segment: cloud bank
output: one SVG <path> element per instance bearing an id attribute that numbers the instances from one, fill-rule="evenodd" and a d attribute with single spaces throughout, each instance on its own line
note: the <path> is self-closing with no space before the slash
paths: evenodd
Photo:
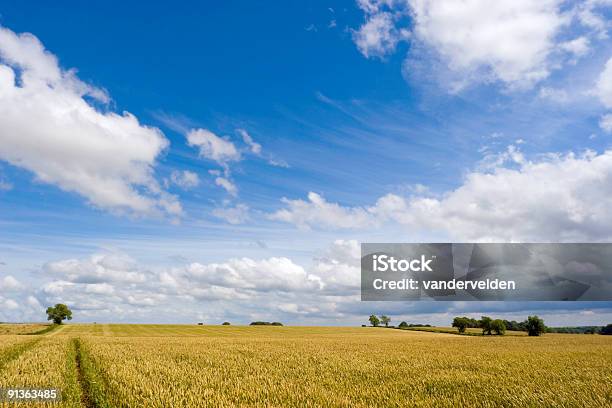
<path id="1" fill-rule="evenodd" d="M 142 125 L 135 116 L 127 112 L 119 114 L 107 110 L 103 105 L 110 101 L 107 93 L 78 79 L 74 70 L 62 70 L 56 57 L 48 51 L 36 37 L 28 33 L 18 34 L 0 26 L 0 159 L 33 173 L 39 181 L 55 185 L 64 190 L 79 194 L 95 207 L 116 212 L 126 212 L 141 215 L 164 214 L 180 216 L 183 210 L 177 198 L 163 190 L 154 177 L 155 160 L 168 146 L 168 141 L 158 129 Z"/>

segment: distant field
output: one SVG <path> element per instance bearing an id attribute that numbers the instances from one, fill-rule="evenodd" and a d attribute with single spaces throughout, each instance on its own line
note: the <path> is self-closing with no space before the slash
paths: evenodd
<path id="1" fill-rule="evenodd" d="M 375 328 L 197 326 L 169 325 L 99 325 L 68 325 L 43 336 L 0 336 L 0 388 L 23 385 L 60 387 L 64 392 L 64 401 L 57 407 L 155 407 L 314 406 L 318 407 L 491 406 L 539 407 L 544 406 L 611 406 L 612 399 L 612 338 L 606 336 L 549 334 L 539 338 L 523 336 L 460 336 L 448 334 Z"/>
<path id="2" fill-rule="evenodd" d="M 451 327 L 410 327 L 403 330 L 421 331 L 425 332 L 444 333 L 455 334 L 459 334 L 457 328 Z M 467 328 L 465 332 L 469 335 L 482 335 L 482 329 L 478 328 Z M 505 336 L 527 336 L 527 333 L 522 331 L 506 331 Z"/>
<path id="3" fill-rule="evenodd" d="M 33 324 L 0 324 L 0 335 L 13 334 L 29 334 L 37 332 L 42 330 L 48 327 L 48 324 L 42 324 L 37 323 Z"/>

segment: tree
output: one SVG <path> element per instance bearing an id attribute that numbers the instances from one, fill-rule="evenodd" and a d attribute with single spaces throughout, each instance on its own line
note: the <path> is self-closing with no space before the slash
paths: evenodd
<path id="1" fill-rule="evenodd" d="M 490 317 L 486 316 L 482 316 L 480 322 L 480 328 L 482 328 L 482 331 L 483 335 L 488 334 L 486 335 L 491 335 L 492 327 L 491 328 L 492 320 Z"/>
<path id="2" fill-rule="evenodd" d="M 529 336 L 539 336 L 546 332 L 546 327 L 543 320 L 536 315 L 532 316 L 529 316 L 526 322 L 527 331 Z"/>
<path id="3" fill-rule="evenodd" d="M 48 307 L 46 311 L 48 318 L 47 320 L 53 320 L 53 324 L 62 324 L 62 320 L 72 320 L 72 311 L 64 304 L 57 304 L 53 307 Z"/>
<path id="4" fill-rule="evenodd" d="M 403 321 L 399 324 L 399 328 L 404 328 L 409 327 L 408 323 L 405 321 Z"/>
<path id="5" fill-rule="evenodd" d="M 504 335 L 506 330 L 506 326 L 503 320 L 499 319 L 496 319 L 491 322 L 491 330 L 492 330 L 498 335 Z"/>
<path id="6" fill-rule="evenodd" d="M 380 322 L 379 318 L 375 315 L 371 315 L 369 318 L 369 322 L 370 322 L 372 326 L 377 327 L 379 326 Z"/>
<path id="7" fill-rule="evenodd" d="M 464 317 L 455 317 L 451 326 L 457 328 L 459 333 L 465 333 L 466 329 L 469 325 L 469 321 L 468 318 Z"/>
<path id="8" fill-rule="evenodd" d="M 231 323 L 226 321 L 221 324 L 223 325 L 231 325 L 229 324 Z"/>
<path id="9" fill-rule="evenodd" d="M 383 315 L 380 317 L 380 321 L 386 326 L 384 327 L 388 327 L 391 320 L 390 318 L 385 315 Z"/>
<path id="10" fill-rule="evenodd" d="M 605 335 L 612 335 L 612 324 L 605 325 L 607 326 L 601 328 L 600 333 L 600 334 Z"/>

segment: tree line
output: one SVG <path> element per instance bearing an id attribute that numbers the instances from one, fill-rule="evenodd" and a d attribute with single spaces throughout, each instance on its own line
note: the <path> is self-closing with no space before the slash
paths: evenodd
<path id="1" fill-rule="evenodd" d="M 547 331 L 547 329 L 543 320 L 536 315 L 530 316 L 523 322 L 510 321 L 501 319 L 493 319 L 488 316 L 482 316 L 480 320 L 467 317 L 455 317 L 451 326 L 457 328 L 459 333 L 465 333 L 467 328 L 481 328 L 483 335 L 492 335 L 493 333 L 497 335 L 504 335 L 506 330 L 517 331 L 524 331 L 528 332 L 529 336 L 539 336 Z"/>

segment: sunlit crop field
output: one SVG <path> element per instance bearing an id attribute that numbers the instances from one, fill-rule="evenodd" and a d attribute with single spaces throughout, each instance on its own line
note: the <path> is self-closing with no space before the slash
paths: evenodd
<path id="1" fill-rule="evenodd" d="M 550 334 L 537 338 L 524 336 L 482 337 L 374 328 L 268 327 L 151 325 L 69 325 L 43 336 L 0 336 L 0 362 L 4 353 L 22 344 L 20 338 L 36 339 L 22 352 L 0 367 L 0 386 L 33 385 L 58 387 L 64 391 L 64 402 L 50 406 L 152 407 L 247 406 L 359 406 L 363 407 L 380 406 L 534 406 L 612 406 L 612 338 L 598 335 L 572 335 Z"/>
<path id="2" fill-rule="evenodd" d="M 11 334 L 30 334 L 44 329 L 49 326 L 45 324 L 35 323 L 30 324 L 0 324 L 0 335 Z"/>

